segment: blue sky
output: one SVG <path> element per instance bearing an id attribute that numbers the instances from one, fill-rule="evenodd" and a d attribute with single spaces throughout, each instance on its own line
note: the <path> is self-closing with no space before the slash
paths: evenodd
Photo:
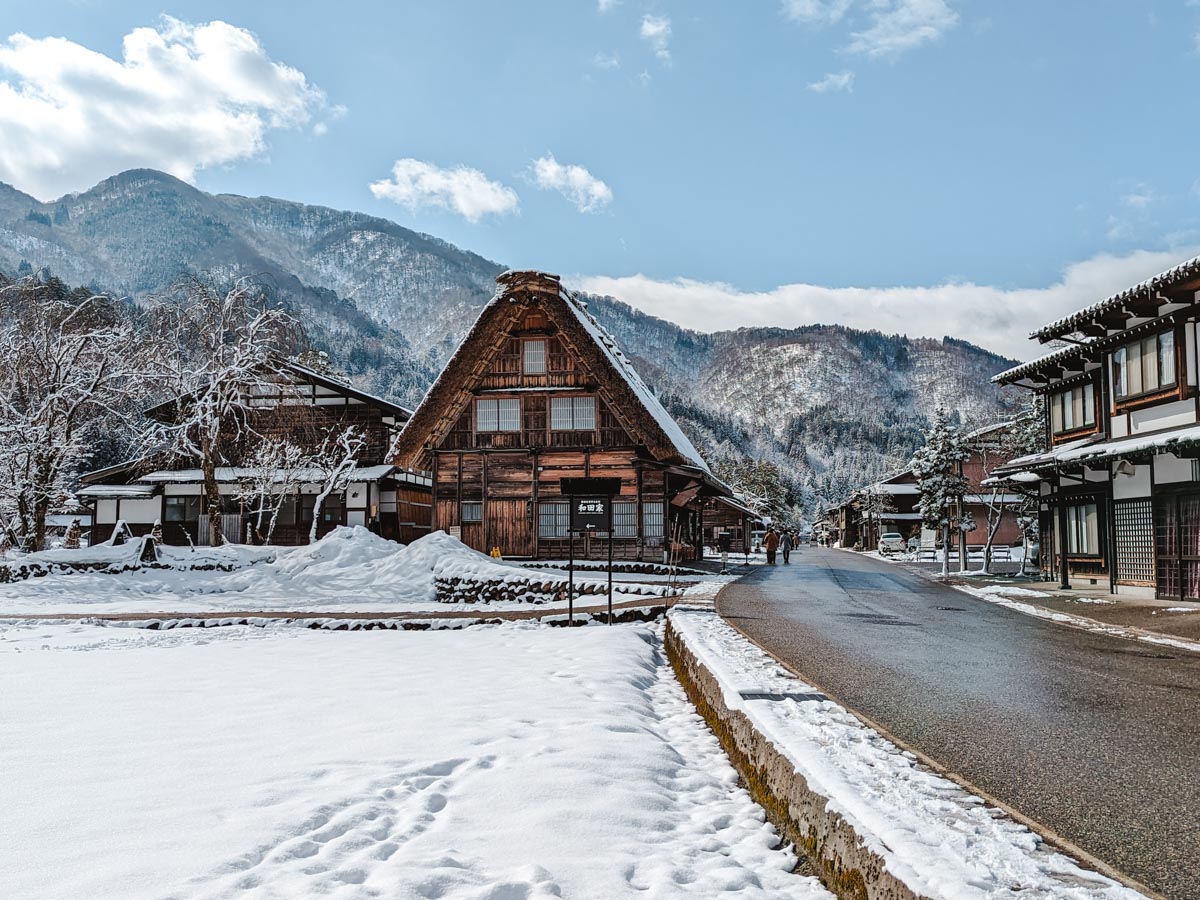
<path id="1" fill-rule="evenodd" d="M 379 214 L 512 266 L 548 268 L 681 322 L 703 328 L 822 320 L 937 336 L 949 332 L 1016 355 L 1036 352 L 1021 340 L 1032 327 L 1193 254 L 1200 245 L 1200 173 L 1189 115 L 1200 74 L 1200 4 L 1192 0 L 799 0 L 715 3 L 696 0 L 414 3 L 139 2 L 9 3 L 0 3 L 0 132 L 19 138 L 0 148 L 0 178 L 43 198 L 88 187 L 105 174 L 136 164 L 171 169 L 206 190 L 264 194 Z M 96 149 L 95 135 L 64 137 L 79 122 L 62 111 L 73 103 L 112 127 L 111 147 Z M 130 34 L 157 35 L 132 82 L 121 82 Z M 179 52 L 203 65 L 161 64 Z M 178 124 L 193 104 L 202 123 Z M 267 71 L 270 89 L 247 91 Z M 153 102 L 137 94 L 154 80 Z"/>

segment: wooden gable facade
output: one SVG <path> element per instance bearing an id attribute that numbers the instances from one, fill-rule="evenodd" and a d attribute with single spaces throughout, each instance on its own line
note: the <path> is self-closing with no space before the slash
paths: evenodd
<path id="1" fill-rule="evenodd" d="M 615 556 L 626 559 L 692 559 L 701 552 L 703 502 L 708 497 L 728 494 L 607 335 L 577 298 L 563 290 L 557 276 L 534 272 L 508 272 L 498 278 L 498 291 L 400 436 L 395 464 L 433 473 L 433 528 L 447 530 L 475 549 L 521 558 L 566 558 L 568 506 L 560 491 L 561 477 L 619 477 L 622 489 L 613 506 Z M 575 555 L 600 556 L 607 552 L 606 537 L 576 540 Z"/>

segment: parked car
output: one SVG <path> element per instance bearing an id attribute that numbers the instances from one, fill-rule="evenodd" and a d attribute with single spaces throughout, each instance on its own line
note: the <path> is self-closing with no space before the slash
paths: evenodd
<path id="1" fill-rule="evenodd" d="M 904 539 L 901 534 L 893 532 L 891 533 L 885 533 L 881 535 L 878 544 L 878 552 L 882 555 L 889 555 L 892 553 L 904 553 L 906 549 L 906 544 Z"/>

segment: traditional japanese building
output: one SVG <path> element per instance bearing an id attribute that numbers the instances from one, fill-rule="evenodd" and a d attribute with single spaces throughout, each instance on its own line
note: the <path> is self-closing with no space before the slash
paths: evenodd
<path id="1" fill-rule="evenodd" d="M 333 492 L 323 501 L 318 522 L 318 538 L 339 525 L 363 525 L 386 537 L 407 543 L 429 532 L 431 482 L 427 473 L 401 469 L 387 460 L 388 450 L 412 411 L 386 400 L 357 390 L 342 379 L 296 364 L 287 364 L 254 389 L 248 400 L 245 427 L 230 425 L 222 462 L 216 472 L 223 503 L 221 531 L 226 541 L 239 542 L 256 539 L 246 526 L 257 519 L 254 500 L 247 496 L 247 483 L 265 476 L 247 464 L 256 443 L 269 436 L 285 435 L 304 450 L 315 450 L 331 432 L 353 425 L 365 441 L 344 489 Z M 158 521 L 166 544 L 206 544 L 209 539 L 208 516 L 203 497 L 203 476 L 195 460 L 152 456 L 132 460 L 84 475 L 76 495 L 89 508 L 92 524 L 91 543 L 108 540 L 117 522 L 124 522 L 134 536 L 148 533 Z M 313 470 L 278 474 L 290 495 L 282 498 L 272 543 L 287 545 L 307 543 L 324 472 Z M 145 412 L 148 418 L 171 422 L 189 403 L 186 397 L 161 404 Z"/>
<path id="2" fill-rule="evenodd" d="M 1012 481 L 1039 485 L 1044 573 L 1064 586 L 1103 586 L 1115 593 L 1142 594 L 1178 600 L 1200 600 L 1200 393 L 1197 382 L 1197 328 L 1200 321 L 1200 258 L 1195 258 L 1039 329 L 1030 336 L 1042 343 L 1061 341 L 1066 345 L 996 376 L 997 383 L 1027 388 L 1046 397 L 1045 429 L 1050 450 L 1013 461 L 1000 472 Z"/>
<path id="3" fill-rule="evenodd" d="M 839 509 L 842 546 L 852 547 L 859 543 L 866 550 L 874 549 L 883 533 L 900 533 L 905 539 L 918 538 L 923 548 L 933 548 L 939 537 L 934 531 L 923 526 L 919 505 L 919 487 L 915 475 L 907 468 L 857 490 Z M 980 547 L 985 541 L 990 508 L 1003 509 L 993 540 L 993 546 L 1019 545 L 1022 541 L 1022 532 L 1017 521 L 1017 511 L 1024 499 L 1017 493 L 986 484 L 991 473 L 1007 461 L 1001 436 L 1011 423 L 1001 422 L 972 430 L 962 436 L 969 457 L 958 466 L 968 488 L 956 502 L 976 525 L 976 530 L 965 534 L 965 543 L 970 547 Z"/>
<path id="4" fill-rule="evenodd" d="M 616 557 L 630 559 L 694 558 L 702 552 L 703 504 L 712 497 L 731 498 L 732 492 L 711 474 L 704 460 L 579 297 L 563 289 L 557 276 L 520 270 L 498 276 L 498 290 L 405 427 L 392 463 L 433 473 L 433 526 L 459 536 L 467 545 L 486 552 L 498 547 L 506 557 L 565 558 L 568 553 L 568 503 L 559 489 L 562 477 L 619 477 L 621 490 L 612 508 Z M 575 555 L 606 554 L 605 534 L 575 541 Z"/>

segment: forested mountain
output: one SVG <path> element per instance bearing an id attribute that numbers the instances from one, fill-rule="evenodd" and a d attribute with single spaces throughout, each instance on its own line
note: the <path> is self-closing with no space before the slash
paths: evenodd
<path id="1" fill-rule="evenodd" d="M 315 344 L 365 388 L 414 405 L 489 297 L 501 265 L 381 218 L 274 199 L 209 194 L 154 170 L 132 170 L 105 180 L 89 191 L 46 204 L 0 183 L 0 271 L 46 267 L 66 282 L 134 296 L 160 291 L 184 274 L 206 272 L 223 278 L 249 274 L 266 280 L 303 315 Z M 637 311 L 616 299 L 593 297 L 591 307 L 711 458 L 744 456 L 768 459 L 780 465 L 796 501 L 809 510 L 906 461 L 935 407 L 946 406 L 967 422 L 986 422 L 1002 414 L 1007 401 L 987 380 L 1011 362 L 961 341 L 905 338 L 818 324 L 790 330 L 756 328 L 702 335 Z"/>

